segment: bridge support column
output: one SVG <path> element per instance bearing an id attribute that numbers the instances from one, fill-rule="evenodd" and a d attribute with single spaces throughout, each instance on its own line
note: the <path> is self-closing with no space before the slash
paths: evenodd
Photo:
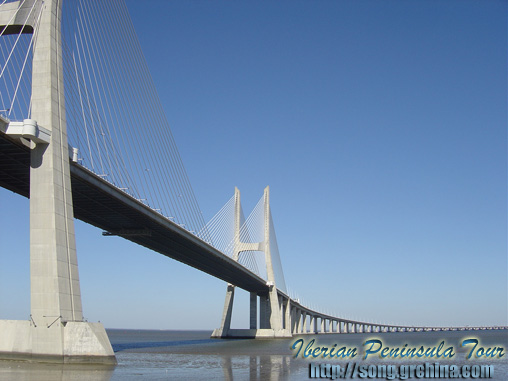
<path id="1" fill-rule="evenodd" d="M 271 223 L 269 199 L 269 186 L 264 189 L 264 238 L 263 242 L 251 243 L 241 242 L 240 227 L 241 218 L 240 195 L 238 188 L 235 188 L 235 206 L 234 229 L 234 242 L 233 259 L 238 261 L 240 252 L 251 251 L 263 251 L 265 255 L 267 282 L 267 295 L 260 295 L 260 304 L 259 313 L 260 313 L 259 330 L 254 328 L 237 330 L 228 329 L 227 331 L 220 328 L 213 333 L 211 337 L 291 337 L 291 332 L 288 324 L 284 325 L 283 301 L 279 299 L 279 294 L 276 284 L 270 248 L 270 230 Z M 255 326 L 250 323 L 250 327 Z"/>
<path id="2" fill-rule="evenodd" d="M 266 187 L 264 191 L 264 239 L 263 246 L 265 254 L 266 269 L 269 288 L 269 292 L 270 314 L 269 318 L 270 324 L 270 328 L 275 336 L 287 336 L 290 334 L 284 331 L 282 325 L 282 312 L 279 303 L 278 293 L 276 285 L 276 281 L 273 268 L 271 251 L 270 246 L 270 240 L 272 239 L 270 236 L 270 204 L 269 187 Z"/>
<path id="3" fill-rule="evenodd" d="M 257 329 L 257 294 L 254 292 L 250 292 L 250 329 Z"/>
<path id="4" fill-rule="evenodd" d="M 292 322 L 292 328 L 291 332 L 292 334 L 293 335 L 298 332 L 298 322 L 300 317 L 296 308 L 292 308 L 292 318 L 291 316 Z"/>
<path id="5" fill-rule="evenodd" d="M 291 304 L 289 299 L 284 300 L 284 306 L 285 316 L 283 328 L 291 334 L 292 332 L 292 319 Z"/>
<path id="6" fill-rule="evenodd" d="M 259 307 L 260 305 L 259 312 L 259 321 L 260 329 L 268 329 L 269 325 L 269 321 L 268 316 L 269 315 L 268 310 L 270 308 L 268 302 L 268 297 L 266 296 L 260 296 L 259 299 Z"/>
<path id="7" fill-rule="evenodd" d="M 36 13 L 41 10 L 38 34 L 33 47 L 31 117 L 37 124 L 50 132 L 50 143 L 32 143 L 30 168 L 30 269 L 31 291 L 31 321 L 0 321 L 0 358 L 60 362 L 84 362 L 117 363 L 107 335 L 101 323 L 84 323 L 83 319 L 74 230 L 74 221 L 66 127 L 63 81 L 61 27 L 61 17 L 62 1 L 50 0 L 17 1 L 17 17 L 9 19 L 32 26 L 35 20 L 23 12 L 35 3 Z M 5 26 L 4 17 L 0 21 L 1 27 Z"/>
<path id="8" fill-rule="evenodd" d="M 215 330 L 212 334 L 212 337 L 227 337 L 229 333 L 230 329 L 231 322 L 234 297 L 235 286 L 228 284 L 227 289 L 221 324 L 220 328 Z"/>

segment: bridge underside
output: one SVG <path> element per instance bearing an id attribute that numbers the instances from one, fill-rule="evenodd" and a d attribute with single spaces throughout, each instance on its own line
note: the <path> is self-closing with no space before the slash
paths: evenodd
<path id="1" fill-rule="evenodd" d="M 81 220 L 113 234 L 117 235 L 193 267 L 248 291 L 263 295 L 268 293 L 266 281 L 247 270 L 238 263 L 197 238 L 191 233 L 158 214 L 158 213 L 81 166 L 71 162 L 71 177 L 74 212 L 75 217 Z M 29 198 L 30 180 L 30 149 L 0 132 L 0 186 Z"/>

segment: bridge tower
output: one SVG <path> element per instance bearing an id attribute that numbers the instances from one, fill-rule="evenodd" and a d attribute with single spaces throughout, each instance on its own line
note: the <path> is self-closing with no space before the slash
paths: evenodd
<path id="1" fill-rule="evenodd" d="M 83 318 L 74 231 L 74 221 L 65 113 L 62 54 L 61 28 L 62 0 L 27 0 L 7 3 L 0 7 L 0 28 L 5 34 L 20 33 L 33 33 L 37 27 L 37 37 L 34 41 L 31 103 L 32 107 L 31 118 L 21 123 L 23 132 L 30 129 L 34 133 L 20 136 L 31 148 L 30 191 L 30 269 L 31 291 L 31 316 L 29 321 L 0 321 L 0 358 L 10 358 L 59 362 L 87 362 L 116 363 L 115 357 L 108 337 L 102 324 L 84 322 Z M 42 134 L 48 137 L 45 141 L 34 138 Z M 34 16 L 40 14 L 39 22 Z"/>
<path id="2" fill-rule="evenodd" d="M 240 191 L 235 187 L 234 230 L 234 242 L 233 259 L 238 261 L 241 252 L 252 251 L 264 252 L 265 256 L 267 279 L 267 292 L 262 294 L 250 293 L 250 329 L 231 329 L 231 322 L 235 288 L 233 284 L 228 284 L 226 294 L 221 326 L 212 333 L 212 338 L 230 338 L 235 337 L 240 338 L 285 337 L 291 337 L 291 326 L 289 308 L 289 300 L 284 300 L 278 294 L 272 261 L 272 257 L 270 249 L 270 213 L 269 186 L 264 189 L 264 224 L 263 228 L 264 234 L 264 241 L 255 243 L 241 242 L 240 236 L 241 222 L 240 218 L 241 212 Z M 257 322 L 257 304 L 259 296 L 259 329 Z M 286 313 L 282 314 L 284 306 L 286 307 Z"/>

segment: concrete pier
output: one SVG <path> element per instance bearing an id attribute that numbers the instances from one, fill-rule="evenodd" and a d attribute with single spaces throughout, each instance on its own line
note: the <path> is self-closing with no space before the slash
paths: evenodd
<path id="1" fill-rule="evenodd" d="M 102 324 L 84 322 L 83 317 L 74 231 L 74 218 L 71 188 L 64 97 L 62 60 L 61 19 L 62 0 L 26 0 L 23 7 L 34 5 L 42 12 L 33 49 L 32 94 L 32 112 L 30 120 L 25 120 L 25 124 L 42 127 L 50 135 L 49 142 L 31 142 L 30 197 L 30 249 L 31 321 L 0 321 L 0 358 L 61 362 L 85 362 L 116 363 L 115 357 L 107 335 Z M 21 13 L 21 9 L 13 20 L 18 23 L 33 22 Z M 7 13 L 17 9 L 18 2 L 8 3 Z M 36 26 L 33 25 L 24 32 L 31 34 Z M 6 19 L 0 15 L 0 20 Z"/>

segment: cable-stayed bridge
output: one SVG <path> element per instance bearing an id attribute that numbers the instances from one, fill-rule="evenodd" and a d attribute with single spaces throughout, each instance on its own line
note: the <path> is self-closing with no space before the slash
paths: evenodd
<path id="1" fill-rule="evenodd" d="M 73 222 L 74 217 L 103 229 L 105 235 L 117 235 L 196 268 L 228 282 L 221 325 L 213 332 L 213 337 L 288 337 L 294 334 L 324 332 L 339 333 L 444 330 L 465 328 L 414 327 L 376 324 L 345 319 L 315 311 L 289 296 L 286 287 L 270 210 L 268 189 L 247 219 L 243 214 L 238 190 L 210 222 L 206 225 L 192 190 L 125 7 L 121 1 L 71 1 L 5 0 L 0 2 L 1 71 L 0 76 L 0 185 L 30 199 L 31 316 L 29 321 L 0 321 L 0 352 L 9 357 L 37 357 L 77 361 L 114 361 L 114 355 L 102 325 L 83 322 Z M 231 329 L 231 319 L 236 286 L 250 292 L 250 322 L 248 328 L 240 330 Z"/>

